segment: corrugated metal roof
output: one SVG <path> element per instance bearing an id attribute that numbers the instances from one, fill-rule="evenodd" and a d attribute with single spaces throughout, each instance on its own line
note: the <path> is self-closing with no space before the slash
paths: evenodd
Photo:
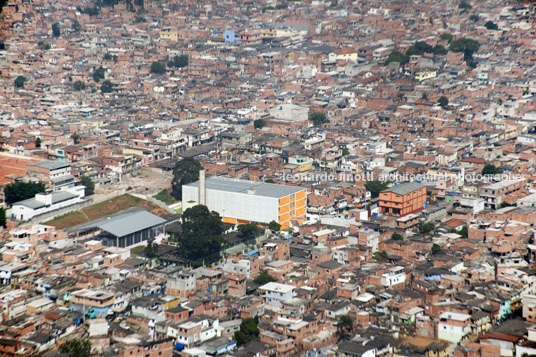
<path id="1" fill-rule="evenodd" d="M 383 191 L 381 192 L 391 192 L 400 195 L 404 195 L 417 190 L 425 186 L 415 182 L 409 182 L 407 183 L 403 183 L 396 186 L 394 186 Z"/>
<path id="2" fill-rule="evenodd" d="M 111 218 L 97 225 L 97 227 L 117 237 L 121 237 L 133 233 L 165 223 L 165 220 L 147 211 L 140 211 L 128 213 Z"/>
<path id="3" fill-rule="evenodd" d="M 259 182 L 236 179 L 211 176 L 211 177 L 206 178 L 206 190 L 217 190 L 221 191 L 242 193 L 247 194 L 249 190 L 253 195 L 260 196 L 279 198 L 302 191 L 305 188 L 297 186 L 291 186 Z M 188 186 L 199 188 L 199 181 L 198 181 L 185 185 Z"/>

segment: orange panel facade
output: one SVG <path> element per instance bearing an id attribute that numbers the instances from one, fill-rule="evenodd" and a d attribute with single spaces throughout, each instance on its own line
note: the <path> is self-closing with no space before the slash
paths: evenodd
<path id="1" fill-rule="evenodd" d="M 423 209 L 426 201 L 426 187 L 420 187 L 410 192 L 402 194 L 388 190 L 380 193 L 379 198 L 379 206 L 382 213 L 388 215 L 404 216 L 418 211 Z"/>

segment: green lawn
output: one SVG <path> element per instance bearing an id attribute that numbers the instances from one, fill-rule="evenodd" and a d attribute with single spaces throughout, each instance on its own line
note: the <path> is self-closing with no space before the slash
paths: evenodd
<path id="1" fill-rule="evenodd" d="M 155 195 L 153 197 L 163 202 L 168 205 L 169 205 L 173 204 L 177 202 L 175 199 L 167 189 L 164 189 Z"/>
<path id="2" fill-rule="evenodd" d="M 84 208 L 79 211 L 70 212 L 62 216 L 56 218 L 42 224 L 54 226 L 58 229 L 71 227 L 97 219 L 131 207 L 143 206 L 156 215 L 166 214 L 166 211 L 154 204 L 145 200 L 127 194 L 125 194 Z"/>

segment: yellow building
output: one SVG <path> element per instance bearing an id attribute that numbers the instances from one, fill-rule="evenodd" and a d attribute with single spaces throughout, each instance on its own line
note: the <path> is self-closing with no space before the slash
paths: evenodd
<path id="1" fill-rule="evenodd" d="M 422 72 L 418 72 L 415 76 L 415 79 L 422 81 L 429 79 L 434 78 L 437 76 L 437 72 L 435 71 L 420 71 Z"/>
<path id="2" fill-rule="evenodd" d="M 173 30 L 171 27 L 167 27 L 162 29 L 159 34 L 161 40 L 178 41 L 178 32 L 177 30 Z"/>

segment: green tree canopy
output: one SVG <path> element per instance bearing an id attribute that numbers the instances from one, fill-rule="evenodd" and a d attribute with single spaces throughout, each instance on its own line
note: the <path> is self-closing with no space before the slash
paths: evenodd
<path id="1" fill-rule="evenodd" d="M 7 225 L 6 211 L 5 208 L 1 207 L 0 208 L 0 227 L 1 227 L 5 228 Z"/>
<path id="2" fill-rule="evenodd" d="M 482 171 L 482 175 L 497 175 L 502 173 L 504 171 L 500 168 L 496 167 L 495 166 L 491 164 L 486 164 Z"/>
<path id="3" fill-rule="evenodd" d="M 349 149 L 345 147 L 342 149 L 342 155 L 345 156 L 349 155 L 350 153 Z"/>
<path id="4" fill-rule="evenodd" d="M 437 245 L 438 244 L 433 244 L 431 250 L 431 254 L 434 255 L 438 254 L 442 252 L 442 250 L 441 246 Z"/>
<path id="5" fill-rule="evenodd" d="M 444 109 L 448 106 L 449 102 L 448 98 L 444 96 L 441 96 L 438 100 L 438 104 Z"/>
<path id="6" fill-rule="evenodd" d="M 113 85 L 111 81 L 107 80 L 104 80 L 101 86 L 101 93 L 103 94 L 107 93 L 111 93 L 113 90 Z"/>
<path id="7" fill-rule="evenodd" d="M 387 260 L 388 258 L 387 252 L 384 250 L 382 251 L 378 251 L 373 254 L 373 259 L 380 261 Z"/>
<path id="8" fill-rule="evenodd" d="M 432 222 L 424 222 L 419 225 L 419 233 L 423 235 L 429 234 L 431 232 L 435 229 L 435 224 Z"/>
<path id="9" fill-rule="evenodd" d="M 151 258 L 154 257 L 158 249 L 158 246 L 154 243 L 154 239 L 155 238 L 151 237 L 147 239 L 147 243 L 145 248 L 144 249 L 144 253 L 147 257 Z"/>
<path id="10" fill-rule="evenodd" d="M 102 79 L 106 78 L 105 77 L 105 69 L 101 66 L 94 71 L 92 76 L 94 81 L 97 83 Z"/>
<path id="11" fill-rule="evenodd" d="M 46 51 L 50 49 L 51 47 L 52 46 L 48 43 L 43 41 L 39 41 L 38 44 L 38 48 L 43 51 Z"/>
<path id="12" fill-rule="evenodd" d="M 485 27 L 489 30 L 495 30 L 495 31 L 499 29 L 497 24 L 496 24 L 492 21 L 488 21 L 485 23 Z"/>
<path id="13" fill-rule="evenodd" d="M 451 42 L 449 47 L 451 51 L 456 52 L 463 52 L 467 50 L 474 52 L 478 51 L 480 44 L 475 40 L 466 38 L 462 38 L 460 39 L 454 40 Z"/>
<path id="14" fill-rule="evenodd" d="M 354 322 L 352 318 L 350 316 L 346 315 L 341 315 L 343 316 L 340 316 L 337 322 L 337 330 L 340 337 L 352 332 L 354 328 Z"/>
<path id="15" fill-rule="evenodd" d="M 402 235 L 398 233 L 393 233 L 391 237 L 392 240 L 402 240 L 404 239 Z"/>
<path id="16" fill-rule="evenodd" d="M 253 280 L 255 284 L 259 285 L 260 286 L 264 285 L 270 282 L 274 282 L 278 280 L 276 279 L 270 275 L 265 271 L 263 271 Z"/>
<path id="17" fill-rule="evenodd" d="M 257 340 L 259 335 L 259 330 L 255 321 L 253 318 L 246 318 L 241 321 L 240 330 L 235 332 L 234 336 L 236 341 L 239 346 L 246 344 L 254 340 Z"/>
<path id="18" fill-rule="evenodd" d="M 173 239 L 177 241 L 179 245 L 181 255 L 188 259 L 195 261 L 206 260 L 210 262 L 217 261 L 220 257 L 220 253 L 223 242 L 221 235 L 223 231 L 223 226 L 221 218 L 217 212 L 211 211 L 205 206 L 201 205 L 197 205 L 185 210 L 183 216 L 182 231 L 173 235 Z"/>
<path id="19" fill-rule="evenodd" d="M 471 9 L 472 7 L 469 3 L 464 0 L 463 1 L 462 0 L 458 6 L 461 9 L 468 10 L 466 9 Z"/>
<path id="20" fill-rule="evenodd" d="M 189 60 L 188 55 L 182 55 L 178 56 L 174 56 L 168 63 L 169 68 L 170 67 L 181 68 L 188 66 L 189 62 Z"/>
<path id="21" fill-rule="evenodd" d="M 55 37 L 59 37 L 60 35 L 60 28 L 59 23 L 54 23 L 52 26 L 52 30 L 54 38 Z"/>
<path id="22" fill-rule="evenodd" d="M 254 128 L 257 129 L 262 129 L 265 125 L 265 123 L 263 119 L 256 119 L 258 120 L 254 120 Z"/>
<path id="23" fill-rule="evenodd" d="M 365 189 L 366 187 L 367 191 L 370 191 L 372 199 L 373 198 L 377 198 L 378 197 L 380 192 L 388 188 L 388 183 L 383 181 L 375 180 L 371 181 L 367 181 L 365 185 Z"/>
<path id="24" fill-rule="evenodd" d="M 448 41 L 450 43 L 453 39 L 453 35 L 449 33 L 444 33 L 440 35 L 440 39 L 443 41 Z"/>
<path id="25" fill-rule="evenodd" d="M 419 41 L 412 45 L 406 52 L 406 57 L 409 57 L 408 58 L 413 55 L 421 55 L 421 56 L 425 53 L 433 53 L 433 47 L 425 42 L 423 41 Z"/>
<path id="26" fill-rule="evenodd" d="M 309 120 L 312 121 L 315 126 L 319 126 L 326 122 L 326 116 L 324 113 L 318 112 L 311 112 L 313 113 L 309 113 Z"/>
<path id="27" fill-rule="evenodd" d="M 29 198 L 33 198 L 37 193 L 45 192 L 45 184 L 41 182 L 24 182 L 20 182 L 12 183 L 5 185 L 4 190 L 5 202 L 9 205 Z"/>
<path id="28" fill-rule="evenodd" d="M 199 172 L 202 168 L 199 162 L 194 159 L 195 158 L 188 157 L 176 163 L 173 171 L 172 188 L 172 194 L 175 199 L 180 200 L 182 199 L 182 185 L 184 185 L 195 181 L 199 179 Z"/>
<path id="29" fill-rule="evenodd" d="M 409 61 L 407 56 L 402 53 L 398 51 L 392 51 L 390 55 L 389 55 L 387 59 L 386 64 L 388 64 L 392 62 L 397 62 L 401 64 L 405 64 Z"/>
<path id="30" fill-rule="evenodd" d="M 62 344 L 59 348 L 60 352 L 67 353 L 71 357 L 90 357 L 91 353 L 91 344 L 89 340 L 85 339 L 76 338 L 66 342 Z"/>
<path id="31" fill-rule="evenodd" d="M 81 30 L 81 26 L 80 23 L 76 20 L 74 20 L 72 24 L 72 29 L 74 32 L 78 32 Z"/>
<path id="32" fill-rule="evenodd" d="M 94 194 L 94 190 L 95 186 L 94 182 L 87 176 L 83 175 L 80 179 L 80 183 L 84 186 L 85 186 L 85 196 L 89 196 Z"/>
<path id="33" fill-rule="evenodd" d="M 151 65 L 151 73 L 158 74 L 163 74 L 166 72 L 166 68 L 164 64 L 160 62 L 153 62 Z"/>
<path id="34" fill-rule="evenodd" d="M 25 83 L 27 82 L 27 81 L 26 77 L 20 75 L 18 76 L 17 76 L 14 82 L 15 87 L 19 88 L 23 88 Z"/>
<path id="35" fill-rule="evenodd" d="M 36 148 L 41 148 L 41 138 L 39 137 L 37 137 L 35 141 L 35 144 Z"/>
<path id="36" fill-rule="evenodd" d="M 270 222 L 269 223 L 268 227 L 271 231 L 275 232 L 280 231 L 281 227 L 281 225 L 277 222 L 273 220 Z"/>
<path id="37" fill-rule="evenodd" d="M 73 86 L 76 91 L 81 91 L 85 89 L 86 87 L 85 83 L 79 80 L 75 82 Z"/>
<path id="38" fill-rule="evenodd" d="M 247 224 L 243 224 L 238 226 L 238 230 L 243 238 L 243 239 L 248 240 L 254 239 L 258 235 L 259 231 L 258 227 L 253 223 L 249 223 Z"/>
<path id="39" fill-rule="evenodd" d="M 433 54 L 436 55 L 445 55 L 449 52 L 447 50 L 444 46 L 437 44 L 439 45 L 434 46 L 432 50 Z"/>
<path id="40" fill-rule="evenodd" d="M 478 22 L 480 18 L 479 17 L 478 15 L 471 15 L 469 18 L 471 21 Z"/>

